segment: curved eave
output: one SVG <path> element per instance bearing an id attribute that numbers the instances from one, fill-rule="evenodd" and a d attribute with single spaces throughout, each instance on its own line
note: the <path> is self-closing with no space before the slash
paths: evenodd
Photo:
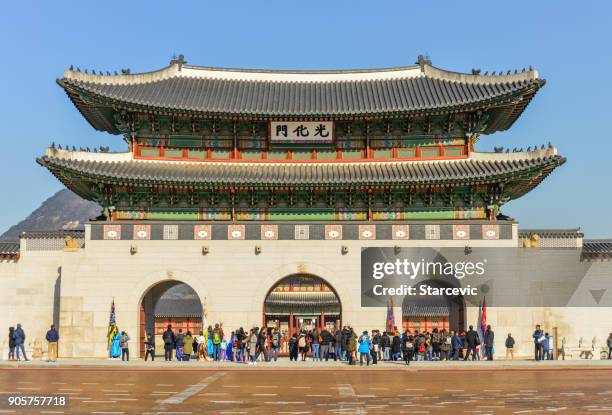
<path id="1" fill-rule="evenodd" d="M 93 75 L 67 71 L 64 78 L 56 80 L 65 90 L 74 104 L 94 128 L 115 134 L 119 133 L 110 114 L 119 110 L 199 117 L 254 120 L 303 119 L 360 119 L 402 117 L 418 115 L 432 115 L 480 110 L 495 110 L 495 116 L 485 128 L 485 134 L 508 129 L 521 114 L 539 88 L 546 82 L 533 70 L 519 74 L 490 76 L 462 74 L 443 70 L 426 65 L 419 72 L 415 67 L 395 68 L 366 71 L 322 71 L 316 72 L 280 71 L 228 70 L 188 66 L 190 75 L 202 71 L 207 74 L 202 76 L 186 75 L 174 64 L 159 71 L 143 74 L 112 76 Z M 240 76 L 259 76 L 263 74 L 282 79 L 294 74 L 310 77 L 308 82 L 279 81 L 240 79 Z M 291 93 L 284 91 L 278 99 L 274 98 L 272 107 L 260 108 L 261 97 L 269 97 L 288 83 L 295 86 Z M 166 85 L 155 92 L 154 99 L 168 100 L 169 105 L 154 103 L 146 90 L 160 82 L 179 83 L 176 88 Z M 341 92 L 340 85 L 351 83 L 364 101 L 349 102 L 347 91 Z M 325 103 L 325 110 L 318 110 L 318 104 L 302 105 L 309 97 Z M 181 99 L 171 94 L 186 88 L 190 92 Z M 227 82 L 236 83 L 228 89 L 237 93 L 238 98 L 224 88 Z M 211 80 L 205 76 L 215 76 L 219 73 L 229 78 Z M 429 105 L 422 105 L 419 100 L 432 101 Z M 326 107 L 332 101 L 343 105 Z M 314 84 L 320 89 L 305 91 Z M 322 81 L 332 74 L 334 81 Z M 256 93 L 251 92 L 261 86 L 262 90 Z M 288 102 L 286 93 L 295 101 Z M 454 86 L 447 91 L 443 85 Z M 202 87 L 202 82 L 211 82 Z M 416 106 L 412 99 L 419 101 Z M 284 103 L 279 108 L 277 102 Z"/>
<path id="2" fill-rule="evenodd" d="M 485 134 L 491 134 L 498 131 L 506 131 L 515 123 L 525 110 L 539 89 L 545 84 L 546 80 L 539 80 L 539 85 L 531 91 L 523 95 L 522 99 L 514 105 L 497 108 L 496 110 L 502 112 L 504 116 L 498 116 L 494 123 L 489 123 L 483 132 Z"/>
<path id="3" fill-rule="evenodd" d="M 564 157 L 558 156 L 553 162 L 545 165 L 540 169 L 540 173 L 530 178 L 525 178 L 519 181 L 515 186 L 516 190 L 510 191 L 510 200 L 516 199 L 521 197 L 532 190 L 536 187 L 547 177 L 551 174 L 553 170 L 562 165 L 568 160 Z"/>
<path id="4" fill-rule="evenodd" d="M 521 159 L 512 154 L 516 158 L 485 160 L 463 160 L 440 162 L 415 161 L 409 162 L 382 162 L 342 163 L 342 172 L 339 164 L 329 164 L 324 176 L 313 167 L 308 171 L 278 177 L 278 171 L 271 170 L 275 163 L 270 163 L 266 172 L 243 165 L 241 174 L 234 171 L 240 164 L 209 162 L 197 164 L 166 162 L 148 162 L 131 160 L 112 163 L 55 158 L 47 155 L 37 159 L 38 163 L 47 168 L 63 183 L 82 197 L 92 200 L 97 192 L 92 187 L 97 185 L 132 186 L 153 188 L 167 186 L 186 187 L 196 189 L 215 189 L 232 188 L 237 190 L 246 189 L 348 189 L 358 187 L 380 187 L 401 189 L 411 187 L 451 187 L 503 183 L 506 189 L 509 200 L 520 197 L 535 187 L 557 167 L 563 164 L 567 159 L 551 153 L 533 158 Z M 427 173 L 428 177 L 411 177 L 405 173 L 410 170 L 410 166 L 420 169 L 419 174 Z M 212 166 L 224 166 L 215 170 L 205 170 Z M 190 171 L 181 171 L 187 164 Z M 353 169 L 349 175 L 343 169 Z M 163 168 L 156 170 L 156 163 Z M 283 169 L 292 168 L 285 164 Z"/>
<path id="5" fill-rule="evenodd" d="M 65 82 L 65 79 L 57 79 L 56 81 L 64 90 L 69 99 L 81 114 L 93 128 L 99 131 L 104 131 L 116 135 L 121 133 L 116 127 L 104 114 L 100 105 L 91 105 L 82 100 L 77 92 Z"/>

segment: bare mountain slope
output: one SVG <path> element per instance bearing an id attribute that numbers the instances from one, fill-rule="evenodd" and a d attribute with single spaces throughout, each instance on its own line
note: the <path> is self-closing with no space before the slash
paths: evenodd
<path id="1" fill-rule="evenodd" d="M 44 230 L 79 229 L 83 229 L 83 224 L 89 220 L 98 216 L 101 211 L 101 207 L 95 203 L 83 199 L 74 193 L 67 189 L 63 189 L 52 196 L 44 202 L 28 216 L 23 220 L 10 228 L 6 232 L 0 236 L 0 240 L 17 240 L 20 234 L 25 231 Z"/>

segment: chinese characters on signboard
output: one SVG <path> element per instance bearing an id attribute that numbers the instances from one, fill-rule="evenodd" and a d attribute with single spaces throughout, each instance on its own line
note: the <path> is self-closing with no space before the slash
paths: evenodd
<path id="1" fill-rule="evenodd" d="M 270 122 L 270 134 L 271 142 L 282 143 L 327 143 L 333 141 L 334 130 L 332 121 L 311 121 L 305 122 L 293 121 L 291 122 Z"/>

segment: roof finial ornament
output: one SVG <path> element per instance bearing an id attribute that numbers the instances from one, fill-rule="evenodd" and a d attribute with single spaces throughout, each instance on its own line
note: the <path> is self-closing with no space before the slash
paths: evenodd
<path id="1" fill-rule="evenodd" d="M 481 69 L 473 68 L 472 69 L 472 75 L 480 75 L 481 71 Z"/>
<path id="2" fill-rule="evenodd" d="M 51 144 L 50 148 L 55 149 L 55 143 L 54 140 Z"/>
<path id="3" fill-rule="evenodd" d="M 122 68 L 121 71 L 122 75 L 129 75 L 130 73 L 130 69 L 128 68 Z"/>
<path id="4" fill-rule="evenodd" d="M 175 55 L 174 54 L 170 62 L 171 65 L 176 64 L 178 65 L 178 70 L 181 71 L 183 65 L 188 62 L 185 59 L 184 54 L 179 54 L 178 57 Z"/>
<path id="5" fill-rule="evenodd" d="M 428 55 L 424 55 L 420 54 L 418 56 L 416 64 L 418 64 L 420 67 L 422 72 L 424 72 L 424 66 L 426 65 L 430 65 L 431 67 L 432 63 L 431 60 Z"/>
<path id="6" fill-rule="evenodd" d="M 69 68 L 70 71 L 73 71 L 73 65 L 71 64 Z"/>

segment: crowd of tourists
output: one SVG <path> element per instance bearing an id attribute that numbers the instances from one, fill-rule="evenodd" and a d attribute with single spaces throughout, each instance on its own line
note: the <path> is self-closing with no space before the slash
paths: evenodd
<path id="1" fill-rule="evenodd" d="M 368 365 L 382 362 L 402 362 L 407 365 L 412 361 L 475 360 L 495 360 L 495 334 L 490 324 L 480 334 L 471 325 L 467 331 L 439 330 L 435 327 L 432 331 L 406 330 L 402 333 L 395 327 L 387 331 L 376 330 L 357 332 L 349 326 L 333 330 L 326 328 L 297 331 L 290 336 L 276 328 L 258 327 L 246 330 L 241 327 L 227 334 L 221 324 L 216 324 L 196 334 L 168 325 L 162 336 L 165 360 L 227 361 L 254 365 L 258 362 L 278 361 L 280 354 L 288 355 L 290 361 L 307 361 L 341 361 L 351 365 Z M 109 357 L 129 361 L 129 347 L 130 337 L 126 331 L 119 331 L 114 324 L 109 332 Z M 553 338 L 538 325 L 532 335 L 534 346 L 535 361 L 553 360 Z M 26 337 L 23 326 L 9 327 L 8 340 L 9 349 L 8 360 L 28 360 L 24 346 Z M 48 361 L 56 361 L 59 333 L 53 324 L 45 335 L 48 346 Z M 156 342 L 153 333 L 147 333 L 144 343 L 145 361 L 156 359 Z M 514 359 L 515 340 L 509 332 L 504 340 L 506 360 Z M 612 332 L 607 339 L 608 359 L 612 359 Z"/>
<path id="2" fill-rule="evenodd" d="M 376 364 L 381 361 L 404 362 L 407 366 L 412 361 L 473 360 L 494 360 L 495 352 L 494 346 L 495 332 L 489 324 L 481 335 L 471 325 L 467 331 L 439 330 L 435 328 L 430 331 L 406 330 L 402 333 L 396 327 L 388 331 L 373 330 L 358 333 L 351 327 L 346 326 L 341 329 L 331 330 L 325 328 L 299 331 L 290 336 L 275 328 L 257 327 L 247 330 L 240 328 L 227 334 L 220 323 L 194 335 L 190 331 L 174 330 L 170 324 L 162 335 L 166 362 L 172 360 L 225 361 L 252 364 L 259 362 L 277 361 L 281 354 L 288 355 L 290 361 L 331 361 L 342 361 L 352 365 Z M 533 334 L 536 360 L 553 360 L 553 338 L 538 325 Z M 155 337 L 150 332 L 145 340 L 146 360 L 155 358 Z M 514 359 L 515 340 L 509 332 L 504 341 L 506 359 Z M 606 342 L 612 353 L 612 333 Z"/>

